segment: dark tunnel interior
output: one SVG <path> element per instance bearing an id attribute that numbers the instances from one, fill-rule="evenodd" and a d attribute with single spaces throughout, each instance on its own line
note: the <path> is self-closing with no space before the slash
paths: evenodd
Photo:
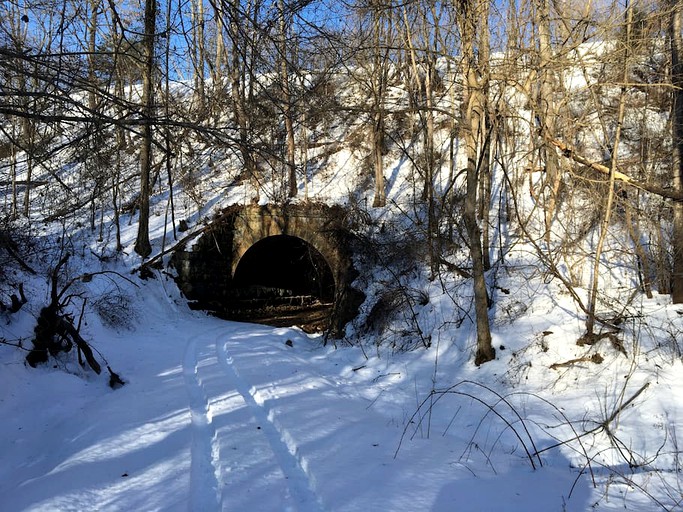
<path id="1" fill-rule="evenodd" d="M 233 282 L 236 287 L 243 289 L 277 289 L 284 295 L 311 295 L 325 302 L 333 302 L 335 289 L 333 274 L 329 265 L 319 251 L 301 238 L 285 235 L 278 235 L 262 239 L 247 250 L 241 259 L 235 271 Z"/>

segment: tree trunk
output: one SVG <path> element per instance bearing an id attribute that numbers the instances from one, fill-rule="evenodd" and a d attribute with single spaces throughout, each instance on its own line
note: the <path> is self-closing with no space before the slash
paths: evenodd
<path id="1" fill-rule="evenodd" d="M 152 119 L 154 108 L 154 82 L 153 78 L 155 54 L 154 52 L 156 13 L 156 0 L 146 0 L 145 5 L 144 30 L 144 46 L 145 68 L 143 76 L 143 93 L 142 97 L 144 121 L 142 128 L 142 145 L 140 153 L 140 177 L 139 218 L 137 238 L 134 249 L 143 258 L 149 256 L 152 250 L 149 238 L 149 224 L 150 176 L 152 164 L 152 140 L 153 136 Z"/>
<path id="2" fill-rule="evenodd" d="M 95 93 L 96 87 L 96 74 L 95 65 L 96 46 L 98 23 L 98 18 L 99 0 L 91 0 L 89 3 L 90 11 L 90 17 L 87 29 L 88 31 L 88 56 L 87 60 L 88 66 L 88 79 L 90 83 L 90 87 L 88 93 L 88 107 L 92 115 L 97 107 L 96 102 L 97 98 Z"/>
<path id="3" fill-rule="evenodd" d="M 204 74 L 205 58 L 205 36 L 204 31 L 205 25 L 204 4 L 204 0 L 197 0 L 192 3 L 193 25 L 193 58 L 195 88 L 195 92 L 198 104 L 198 109 L 200 117 L 205 112 L 206 106 L 206 87 Z"/>
<path id="4" fill-rule="evenodd" d="M 286 163 L 288 186 L 288 197 L 292 198 L 296 196 L 298 192 L 295 157 L 296 153 L 294 131 L 292 101 L 289 83 L 289 70 L 287 53 L 287 38 L 288 28 L 285 11 L 284 0 L 278 0 L 280 37 L 279 46 L 280 72 L 280 76 L 283 98 L 284 118 L 286 134 Z"/>
<path id="5" fill-rule="evenodd" d="M 13 140 L 10 147 L 10 170 L 11 192 L 12 199 L 11 202 L 11 211 L 10 216 L 14 221 L 18 216 L 18 195 L 17 172 L 17 147 Z M 11 128 L 12 132 L 12 138 L 15 139 L 15 128 L 13 123 Z"/>
<path id="6" fill-rule="evenodd" d="M 412 90 L 410 95 L 414 100 L 414 107 L 419 114 L 421 120 L 420 125 L 423 144 L 423 156 L 419 161 L 422 168 L 421 174 L 424 181 L 421 199 L 425 202 L 427 217 L 427 227 L 426 234 L 428 257 L 430 268 L 430 280 L 437 275 L 439 262 L 438 231 L 438 221 L 436 211 L 434 181 L 437 168 L 437 153 L 434 147 L 435 135 L 435 128 L 434 109 L 436 102 L 434 96 L 434 92 L 436 73 L 436 59 L 439 54 L 438 47 L 438 38 L 435 34 L 433 45 L 430 40 L 428 13 L 424 13 L 416 20 L 422 28 L 422 43 L 415 37 L 409 17 L 407 8 L 403 6 L 403 20 L 405 31 L 405 43 L 410 56 L 411 76 L 408 85 Z M 418 47 L 423 47 L 422 70 L 418 65 L 419 60 Z M 431 14 L 435 20 L 438 15 L 432 6 Z"/>
<path id="7" fill-rule="evenodd" d="M 461 109 L 463 137 L 467 158 L 466 181 L 466 194 L 463 213 L 463 218 L 467 235 L 472 266 L 477 338 L 477 348 L 474 363 L 479 365 L 494 359 L 495 351 L 492 344 L 488 314 L 488 296 L 486 284 L 483 254 L 481 243 L 481 233 L 477 218 L 477 200 L 479 168 L 479 157 L 481 134 L 486 102 L 483 92 L 482 82 L 488 77 L 480 77 L 475 67 L 477 60 L 475 48 L 476 27 L 487 19 L 487 10 L 483 0 L 473 3 L 467 0 L 456 0 L 462 44 L 463 75 L 465 82 Z M 479 26 L 480 31 L 488 28 Z"/>
<path id="8" fill-rule="evenodd" d="M 634 247 L 641 286 L 642 290 L 648 298 L 652 298 L 651 274 L 650 265 L 647 254 L 641 240 L 641 234 L 637 224 L 634 221 L 632 212 L 633 208 L 628 202 L 624 202 L 624 220 Z"/>
<path id="9" fill-rule="evenodd" d="M 551 67 L 553 60 L 553 52 L 551 42 L 550 11 L 549 0 L 537 0 L 535 21 L 538 33 L 538 79 L 536 101 L 536 113 L 541 133 L 539 145 L 540 162 L 545 171 L 544 182 L 541 195 L 544 199 L 545 231 L 546 243 L 550 242 L 551 229 L 556 210 L 561 181 L 561 177 L 558 158 L 555 149 L 546 140 L 547 136 L 556 137 L 556 110 L 553 97 L 554 83 Z"/>
<path id="10" fill-rule="evenodd" d="M 479 146 L 479 161 L 478 166 L 480 170 L 478 178 L 479 186 L 479 213 L 478 217 L 481 222 L 482 258 L 484 272 L 491 269 L 490 248 L 490 223 L 492 184 L 491 167 L 491 140 L 492 130 L 489 100 L 489 81 L 490 71 L 489 67 L 490 55 L 490 41 L 488 29 L 488 24 L 484 20 L 488 18 L 488 4 L 486 4 L 485 11 L 481 16 L 483 25 L 479 31 L 477 70 L 480 77 L 481 96 L 484 102 L 484 106 L 481 110 L 481 117 L 479 124 L 478 142 Z"/>
<path id="11" fill-rule="evenodd" d="M 162 243 L 162 252 L 165 245 L 166 231 L 168 224 L 168 214 L 170 209 L 171 225 L 174 240 L 177 240 L 175 217 L 173 167 L 172 162 L 173 152 L 170 127 L 166 126 L 164 129 L 165 157 L 166 170 L 169 193 L 169 199 L 166 210 L 166 214 L 164 224 L 164 235 Z M 170 64 L 171 42 L 170 38 L 165 38 L 165 56 L 164 69 L 165 73 L 164 102 L 164 112 L 167 119 L 171 119 L 170 102 L 171 104 L 170 83 Z M 166 11 L 166 30 L 171 31 L 171 18 L 172 0 L 167 0 Z"/>
<path id="12" fill-rule="evenodd" d="M 375 174 L 375 193 L 372 207 L 384 207 L 386 203 L 386 190 L 384 180 L 383 156 L 384 148 L 384 119 L 385 115 L 384 108 L 384 98 L 386 86 L 386 59 L 381 48 L 383 31 L 381 10 L 381 6 L 373 6 L 373 33 L 374 37 L 372 83 L 373 105 L 374 111 L 372 129 L 374 176 Z"/>
<path id="13" fill-rule="evenodd" d="M 599 289 L 599 275 L 600 261 L 611 218 L 614 201 L 614 195 L 615 173 L 617 169 L 619 148 L 622 128 L 625 113 L 626 97 L 626 85 L 622 85 L 619 98 L 616 129 L 612 145 L 612 151 L 605 211 L 601 224 L 599 237 L 595 252 L 591 285 L 589 292 L 588 313 L 586 323 L 586 335 L 590 336 L 594 335 L 594 327 L 596 319 L 596 313 L 597 297 Z M 625 16 L 625 55 L 623 61 L 622 84 L 628 83 L 629 74 L 630 44 L 630 36 L 632 20 L 632 7 L 628 4 Z"/>
<path id="14" fill-rule="evenodd" d="M 243 77 L 248 70 L 241 58 L 240 43 L 249 44 L 241 38 L 240 24 L 241 16 L 238 0 L 232 0 L 230 4 L 230 39 L 232 43 L 231 52 L 230 74 L 231 82 L 231 99 L 233 110 L 234 121 L 237 126 L 239 137 L 238 146 L 245 170 L 253 190 L 252 202 L 258 203 L 260 196 L 260 186 L 257 165 L 249 141 L 249 126 L 246 105 L 246 98 Z M 249 79 L 250 84 L 254 81 Z"/>
<path id="15" fill-rule="evenodd" d="M 30 195 L 31 185 L 34 163 L 35 141 L 35 131 L 36 129 L 35 122 L 27 117 L 22 120 L 23 132 L 23 140 L 22 144 L 24 147 L 26 155 L 26 174 L 24 195 L 23 208 L 23 214 L 28 219 L 30 211 Z"/>
<path id="16" fill-rule="evenodd" d="M 673 151 L 672 158 L 673 183 L 675 191 L 683 194 L 683 63 L 681 59 L 681 53 L 683 49 L 682 22 L 682 5 L 680 1 L 674 0 L 669 0 L 670 14 L 669 34 L 671 49 L 671 79 L 673 87 L 672 132 Z M 683 303 L 683 202 L 673 202 L 673 231 L 672 235 L 673 253 L 673 266 L 671 280 L 671 286 L 672 302 L 677 303 Z"/>
<path id="17" fill-rule="evenodd" d="M 214 13 L 216 28 L 216 39 L 215 60 L 213 72 L 213 86 L 215 93 L 223 90 L 223 74 L 222 72 L 224 60 L 225 45 L 224 38 L 224 27 L 222 13 L 219 9 L 215 8 Z"/>
<path id="18" fill-rule="evenodd" d="M 30 194 L 32 174 L 34 159 L 34 142 L 35 122 L 28 115 L 31 110 L 31 99 L 33 91 L 29 91 L 31 74 L 30 65 L 22 58 L 17 60 L 16 65 L 19 71 L 17 77 L 18 85 L 20 110 L 27 115 L 19 120 L 21 128 L 21 134 L 19 138 L 19 147 L 24 150 L 26 166 L 26 173 L 23 206 L 23 215 L 28 218 L 30 209 Z M 19 21 L 19 15 L 17 12 L 16 29 L 12 35 L 16 42 L 16 52 L 24 52 L 28 36 L 26 23 Z M 14 216 L 18 215 L 18 192 L 15 181 L 13 187 L 13 204 Z"/>
<path id="19" fill-rule="evenodd" d="M 373 157 L 375 181 L 375 192 L 373 202 L 373 207 L 384 207 L 386 204 L 386 193 L 384 181 L 383 162 L 384 130 L 384 114 L 379 106 L 375 113 L 374 118 L 372 136 L 373 134 Z"/>

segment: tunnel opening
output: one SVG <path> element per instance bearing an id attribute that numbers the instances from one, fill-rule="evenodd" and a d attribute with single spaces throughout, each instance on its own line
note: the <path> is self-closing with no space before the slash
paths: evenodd
<path id="1" fill-rule="evenodd" d="M 334 303 L 335 291 L 335 282 L 331 268 L 320 252 L 307 242 L 297 237 L 286 235 L 276 235 L 262 239 L 250 247 L 240 259 L 234 273 L 232 290 L 226 302 L 225 316 L 231 319 L 280 326 L 298 325 L 308 331 L 327 330 Z"/>

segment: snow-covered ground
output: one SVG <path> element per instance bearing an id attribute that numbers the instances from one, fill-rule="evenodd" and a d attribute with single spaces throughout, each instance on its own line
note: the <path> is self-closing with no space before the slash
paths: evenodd
<path id="1" fill-rule="evenodd" d="M 666 346 L 635 355 L 628 345 L 628 358 L 603 345 L 604 364 L 585 362 L 550 369 L 550 362 L 561 363 L 576 355 L 569 302 L 553 304 L 547 296 L 535 299 L 533 310 L 495 329 L 498 359 L 477 369 L 471 362 L 471 333 L 463 328 L 429 348 L 396 354 L 331 344 L 294 328 L 275 328 L 227 322 L 188 310 L 171 284 L 161 277 L 132 292 L 139 313 L 130 330 L 110 330 L 93 317 L 83 331 L 127 384 L 116 390 L 109 389 L 106 378 L 77 368 L 71 355 L 53 366 L 31 369 L 23 363 L 23 352 L 0 346 L 0 508 L 4 511 L 40 510 L 347 511 L 450 511 L 673 510 L 680 506 L 681 488 L 675 434 L 683 431 L 681 358 L 667 355 Z M 573 439 L 596 426 L 647 384 L 646 388 L 607 425 L 619 449 L 602 431 Z M 678 311 L 661 298 L 644 305 L 653 318 L 677 320 Z M 29 304 L 13 325 L 30 321 Z M 649 365 L 633 369 L 635 359 Z"/>

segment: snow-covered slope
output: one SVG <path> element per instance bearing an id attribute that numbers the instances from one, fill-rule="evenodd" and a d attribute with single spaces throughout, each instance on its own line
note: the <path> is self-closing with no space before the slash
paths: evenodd
<path id="1" fill-rule="evenodd" d="M 78 368 L 73 352 L 48 366 L 31 369 L 24 364 L 22 351 L 2 346 L 0 373 L 0 502 L 3 510 L 148 510 L 333 511 L 638 510 L 676 509 L 680 504 L 678 434 L 683 427 L 681 365 L 677 335 L 681 327 L 680 312 L 663 297 L 643 301 L 637 314 L 628 319 L 626 355 L 614 349 L 607 338 L 592 347 L 577 347 L 575 342 L 582 326 L 571 300 L 550 287 L 511 278 L 504 286 L 515 287 L 508 300 L 500 302 L 494 336 L 498 359 L 479 368 L 472 365 L 473 333 L 469 327 L 442 329 L 430 348 L 392 354 L 384 348 L 324 345 L 322 337 L 306 335 L 299 330 L 224 322 L 187 309 L 172 282 L 162 274 L 138 288 L 127 282 L 120 286 L 136 315 L 127 328 L 108 328 L 92 314 L 82 332 L 127 384 L 116 390 L 109 389 L 106 378 Z M 449 309 L 437 300 L 426 304 L 420 314 L 441 320 Z M 31 323 L 32 304 L 27 304 L 3 333 Z M 599 365 L 588 357 L 599 352 L 604 360 Z"/>

